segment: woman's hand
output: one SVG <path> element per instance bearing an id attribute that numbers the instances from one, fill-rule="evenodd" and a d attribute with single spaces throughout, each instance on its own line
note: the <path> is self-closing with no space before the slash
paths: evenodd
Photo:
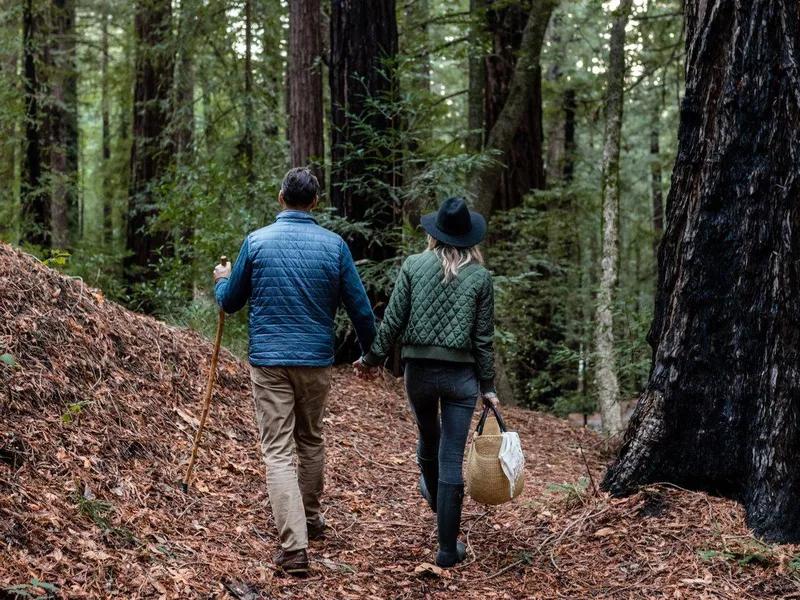
<path id="1" fill-rule="evenodd" d="M 368 380 L 368 381 L 373 379 L 377 376 L 376 369 L 368 365 L 363 361 L 363 356 L 351 364 L 354 368 L 354 373 L 359 379 Z"/>
<path id="2" fill-rule="evenodd" d="M 484 401 L 491 404 L 495 409 L 499 408 L 500 404 L 498 396 L 495 392 L 487 392 L 482 395 Z"/>

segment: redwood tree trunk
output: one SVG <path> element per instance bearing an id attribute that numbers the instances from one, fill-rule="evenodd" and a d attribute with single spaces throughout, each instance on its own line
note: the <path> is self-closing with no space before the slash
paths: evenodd
<path id="1" fill-rule="evenodd" d="M 530 77 L 532 88 L 526 99 L 524 110 L 507 156 L 506 170 L 502 172 L 500 182 L 494 198 L 494 210 L 507 210 L 520 205 L 524 196 L 534 189 L 544 189 L 545 177 L 542 152 L 543 148 L 541 70 L 538 60 L 532 67 Z M 485 127 L 487 134 L 495 124 L 505 104 L 513 78 L 524 29 L 528 19 L 528 12 L 519 1 L 510 3 L 496 0 L 489 3 L 486 13 L 487 28 L 493 39 L 493 52 L 485 59 Z M 493 10 L 491 6 L 500 4 L 500 8 Z"/>
<path id="2" fill-rule="evenodd" d="M 136 4 L 135 23 L 136 55 L 133 118 L 133 135 L 126 246 L 130 254 L 125 261 L 125 277 L 129 284 L 146 280 L 152 277 L 150 266 L 156 262 L 163 249 L 168 250 L 168 232 L 152 230 L 150 220 L 157 215 L 152 187 L 164 174 L 169 164 L 170 156 L 166 149 L 166 137 L 170 111 L 168 106 L 172 85 L 173 57 L 169 48 L 171 33 L 171 0 L 138 0 Z"/>
<path id="3" fill-rule="evenodd" d="M 368 107 L 368 98 L 379 98 L 394 85 L 391 61 L 397 53 L 398 43 L 395 0 L 331 0 L 331 51 L 330 80 L 332 107 L 332 152 L 331 203 L 340 215 L 352 221 L 368 221 L 374 229 L 383 229 L 396 223 L 398 214 L 386 196 L 377 198 L 366 190 L 354 185 L 358 179 L 367 183 L 373 179 L 390 186 L 399 184 L 400 164 L 395 167 L 385 161 L 380 148 L 374 148 L 353 116 L 358 118 L 375 132 L 385 131 L 394 125 L 385 114 Z M 387 245 L 370 245 L 366 237 L 353 235 L 348 241 L 355 260 L 369 258 L 380 260 L 394 255 L 395 250 Z M 353 148 L 366 150 L 363 156 L 355 156 Z"/>
<path id="4" fill-rule="evenodd" d="M 686 95 L 682 103 L 678 153 L 667 203 L 667 224 L 659 254 L 659 280 L 653 324 L 648 338 L 655 352 L 649 384 L 641 396 L 620 453 L 604 479 L 603 487 L 618 496 L 649 482 L 665 481 L 738 499 L 746 508 L 749 525 L 761 536 L 776 542 L 800 542 L 800 377 L 798 371 L 800 340 L 800 179 L 800 74 L 794 66 L 800 46 L 799 6 L 797 0 L 722 0 L 714 4 L 693 0 L 686 2 Z"/>
<path id="5" fill-rule="evenodd" d="M 321 7 L 320 0 L 295 0 L 289 3 L 290 14 L 288 88 L 289 137 L 291 152 L 291 167 L 301 167 L 314 163 L 314 171 L 324 191 L 323 79 L 322 74 L 322 38 Z"/>

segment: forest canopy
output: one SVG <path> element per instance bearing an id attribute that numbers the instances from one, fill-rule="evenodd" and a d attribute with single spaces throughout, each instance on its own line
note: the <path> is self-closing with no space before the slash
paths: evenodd
<path id="1" fill-rule="evenodd" d="M 608 351 L 618 379 L 615 400 L 631 400 L 645 387 L 652 354 L 644 338 L 652 317 L 656 275 L 655 251 L 663 229 L 663 201 L 676 152 L 678 112 L 684 85 L 683 2 L 666 0 L 552 2 L 512 0 L 152 0 L 27 0 L 0 4 L 0 170 L 0 236 L 128 306 L 210 333 L 214 326 L 210 270 L 220 254 L 234 255 L 246 233 L 271 222 L 280 209 L 276 196 L 283 174 L 292 166 L 311 164 L 324 185 L 318 220 L 347 239 L 374 304 L 379 310 L 388 298 L 401 258 L 425 247 L 418 218 L 448 196 L 465 196 L 491 220 L 485 251 L 497 291 L 497 343 L 514 402 L 559 413 L 595 413 L 598 381 L 597 318 L 614 320 Z M 619 161 L 604 160 L 614 48 L 619 48 Z M 230 321 L 225 344 L 243 355 L 246 344 L 246 320 L 240 315 Z M 608 236 L 603 208 L 618 202 L 616 241 Z M 353 353 L 352 334 L 342 320 L 339 358 Z M 616 277 L 600 268 L 609 248 L 618 248 Z M 601 316 L 596 309 L 606 274 L 614 287 Z M 618 194 L 605 192 L 618 177 Z"/>

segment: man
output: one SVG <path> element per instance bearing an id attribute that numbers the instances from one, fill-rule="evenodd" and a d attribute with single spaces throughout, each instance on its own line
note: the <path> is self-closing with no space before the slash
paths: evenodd
<path id="1" fill-rule="evenodd" d="M 229 314 L 250 304 L 249 322 L 251 377 L 262 452 L 266 464 L 268 491 L 281 546 L 275 558 L 276 565 L 287 573 L 303 576 L 309 569 L 307 550 L 308 541 L 320 538 L 324 532 L 324 520 L 320 508 L 324 471 L 323 413 L 331 381 L 331 371 L 334 358 L 334 318 L 341 301 L 355 327 L 363 354 L 369 350 L 375 335 L 375 321 L 371 306 L 347 245 L 341 237 L 319 226 L 311 213 L 318 203 L 319 183 L 307 168 L 296 168 L 286 174 L 278 197 L 283 210 L 273 224 L 247 235 L 234 267 L 218 265 L 215 269 L 217 303 Z M 292 465 L 293 448 L 297 454 L 297 474 Z"/>

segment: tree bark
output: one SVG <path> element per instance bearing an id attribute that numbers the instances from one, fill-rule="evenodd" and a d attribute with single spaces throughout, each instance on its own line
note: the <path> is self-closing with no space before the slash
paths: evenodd
<path id="1" fill-rule="evenodd" d="M 533 189 L 543 189 L 545 183 L 543 157 L 542 99 L 541 92 L 541 69 L 538 60 L 531 64 L 530 83 L 532 87 L 526 97 L 523 111 L 506 158 L 506 169 L 502 171 L 498 188 L 495 193 L 493 210 L 508 210 L 520 205 L 525 195 Z M 486 136 L 491 131 L 505 105 L 514 76 L 517 57 L 528 16 L 520 1 L 510 3 L 493 1 L 488 3 L 486 14 L 488 29 L 492 37 L 493 47 L 491 54 L 485 60 L 485 120 Z M 500 3 L 499 9 L 492 7 Z"/>
<path id="2" fill-rule="evenodd" d="M 618 435 L 623 428 L 621 407 L 619 401 L 619 387 L 614 342 L 613 314 L 615 293 L 618 281 L 619 249 L 619 167 L 625 69 L 625 31 L 633 0 L 622 0 L 614 14 L 611 32 L 605 113 L 606 117 L 602 163 L 603 182 L 602 223 L 602 248 L 601 277 L 597 300 L 595 341 L 597 369 L 596 374 L 596 388 L 603 429 L 609 435 Z"/>
<path id="3" fill-rule="evenodd" d="M 154 202 L 154 186 L 164 174 L 170 162 L 166 136 L 170 115 L 169 103 L 172 87 L 174 57 L 171 50 L 171 0 L 136 0 L 135 31 L 136 47 L 132 145 L 126 247 L 129 253 L 124 265 L 125 278 L 129 285 L 151 279 L 153 275 L 151 265 L 156 263 L 161 252 L 170 252 L 168 232 L 152 230 L 150 223 L 158 212 Z"/>
<path id="4" fill-rule="evenodd" d="M 50 138 L 49 149 L 50 205 L 52 230 L 52 247 L 66 250 L 80 237 L 80 215 L 77 189 L 78 167 L 78 128 L 76 48 L 75 29 L 76 9 L 75 0 L 52 0 L 49 8 L 48 65 L 50 74 L 49 83 L 49 99 L 46 109 Z"/>
<path id="5" fill-rule="evenodd" d="M 291 153 L 291 167 L 299 167 L 311 165 L 320 183 L 321 189 L 324 190 L 323 80 L 322 69 L 322 16 L 320 0 L 295 0 L 289 4 L 290 13 L 288 87 L 289 138 Z"/>
<path id="6" fill-rule="evenodd" d="M 368 107 L 370 98 L 378 99 L 395 85 L 392 62 L 398 51 L 397 25 L 394 0 L 331 0 L 331 55 L 330 76 L 332 127 L 331 131 L 332 149 L 331 203 L 340 215 L 351 221 L 368 222 L 374 230 L 380 230 L 398 224 L 398 213 L 386 198 L 376 198 L 362 187 L 354 185 L 359 179 L 368 183 L 371 179 L 392 187 L 399 185 L 401 178 L 397 168 L 387 161 L 382 148 L 375 148 L 369 137 L 359 125 L 366 124 L 375 132 L 386 131 L 394 125 L 386 114 Z M 348 241 L 355 260 L 367 258 L 379 260 L 394 256 L 396 250 L 388 245 L 371 245 L 364 236 L 354 235 Z M 348 146 L 365 150 L 363 157 L 347 151 Z"/>
<path id="7" fill-rule="evenodd" d="M 536 91 L 539 77 L 539 59 L 545 31 L 556 2 L 555 0 L 533 0 L 530 12 L 522 36 L 512 82 L 504 105 L 487 136 L 486 149 L 495 154 L 492 161 L 476 169 L 469 175 L 467 188 L 475 209 L 487 218 L 491 216 L 496 206 L 494 198 L 510 156 L 516 133 Z"/>
<path id="8" fill-rule="evenodd" d="M 620 453 L 604 478 L 603 487 L 615 495 L 627 494 L 643 483 L 663 481 L 736 499 L 745 505 L 748 523 L 757 535 L 777 543 L 800 543 L 800 471 L 797 460 L 800 449 L 800 378 L 798 372 L 800 334 L 800 144 L 796 132 L 800 124 L 800 76 L 794 59 L 800 44 L 797 0 L 723 0 L 714 4 L 693 0 L 686 2 L 686 91 L 681 107 L 679 146 L 667 203 L 666 227 L 659 253 L 658 290 L 649 341 L 654 351 L 650 381 L 640 398 Z"/>
<path id="9" fill-rule="evenodd" d="M 21 238 L 24 243 L 39 246 L 49 245 L 51 221 L 47 194 L 42 183 L 42 152 L 40 136 L 40 117 L 39 98 L 41 91 L 39 76 L 36 33 L 41 26 L 41 16 L 35 12 L 33 0 L 26 0 L 23 11 L 23 69 L 24 91 L 25 135 L 23 146 L 23 176 L 21 188 L 22 218 Z"/>

